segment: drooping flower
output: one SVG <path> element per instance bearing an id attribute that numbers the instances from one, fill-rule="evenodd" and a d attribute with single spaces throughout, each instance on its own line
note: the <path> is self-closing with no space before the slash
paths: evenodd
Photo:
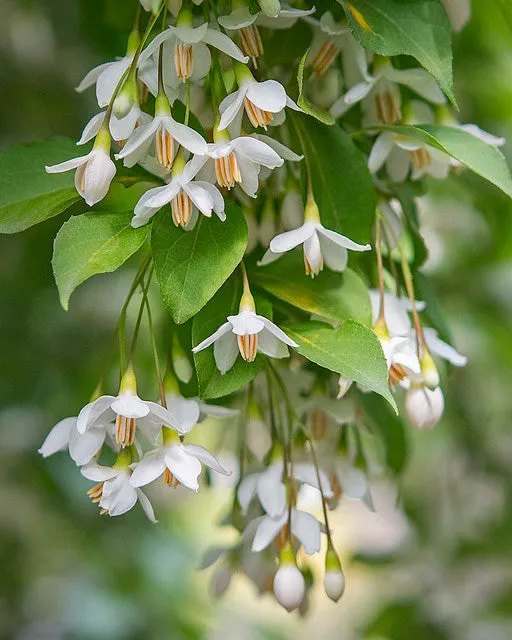
<path id="1" fill-rule="evenodd" d="M 442 390 L 439 386 L 433 389 L 429 389 L 426 385 L 413 383 L 407 392 L 405 400 L 405 410 L 408 420 L 416 427 L 421 430 L 433 428 L 438 423 L 442 416 L 444 409 L 444 398 Z"/>
<path id="2" fill-rule="evenodd" d="M 346 237 L 326 228 L 321 224 L 319 210 L 310 188 L 304 214 L 304 224 L 299 228 L 277 235 L 270 243 L 270 247 L 258 264 L 264 265 L 276 260 L 284 253 L 293 249 L 299 245 L 303 245 L 305 270 L 307 274 L 314 278 L 323 269 L 324 261 L 331 270 L 340 272 L 345 269 L 348 259 L 348 250 L 365 251 L 372 249 L 369 244 L 363 245 L 358 244 Z"/>
<path id="3" fill-rule="evenodd" d="M 273 584 L 273 590 L 277 601 L 289 612 L 299 607 L 304 598 L 306 588 L 304 577 L 296 565 L 295 555 L 290 544 L 281 550 L 279 568 L 274 577 Z"/>
<path id="4" fill-rule="evenodd" d="M 294 347 L 299 346 L 286 335 L 283 331 L 267 318 L 256 314 L 254 300 L 250 292 L 247 280 L 244 277 L 244 292 L 241 299 L 240 310 L 237 315 L 227 317 L 227 321 L 218 328 L 214 333 L 191 350 L 196 353 L 214 344 L 214 356 L 217 367 L 222 375 L 231 369 L 239 353 L 246 362 L 251 362 L 255 360 L 258 350 L 270 357 L 279 358 L 288 357 L 287 345 Z"/>
<path id="5" fill-rule="evenodd" d="M 78 433 L 83 434 L 89 430 L 106 421 L 116 420 L 116 440 L 123 448 L 134 443 L 137 419 L 144 418 L 158 425 L 164 425 L 181 433 L 181 428 L 176 417 L 169 410 L 154 402 L 141 400 L 136 391 L 136 381 L 133 368 L 129 365 L 122 377 L 118 396 L 105 395 L 101 396 L 85 407 L 79 413 L 76 426 Z"/>
<path id="6" fill-rule="evenodd" d="M 111 182 L 115 175 L 116 169 L 114 162 L 110 159 L 110 149 L 111 141 L 108 128 L 102 127 L 97 136 L 93 148 L 87 155 L 71 159 L 55 165 L 44 167 L 48 173 L 60 173 L 75 169 L 75 186 L 78 192 L 84 199 L 88 205 L 92 206 L 103 199 L 108 192 Z"/>
<path id="7" fill-rule="evenodd" d="M 132 465 L 133 471 L 130 481 L 133 487 L 139 487 L 148 484 L 164 474 L 164 482 L 170 486 L 182 485 L 196 492 L 199 487 L 198 478 L 202 470 L 202 463 L 219 473 L 226 475 L 230 474 L 205 448 L 199 445 L 181 443 L 176 433 L 168 429 L 164 429 L 164 441 L 162 445 L 146 454 L 139 462 Z"/>
<path id="8" fill-rule="evenodd" d="M 367 73 L 364 81 L 354 86 L 331 107 L 331 114 L 338 118 L 345 109 L 368 97 L 367 124 L 393 124 L 398 122 L 402 119 L 400 92 L 397 85 L 406 86 L 428 101 L 434 104 L 443 104 L 446 99 L 434 78 L 425 70 L 421 68 L 407 69 L 395 69 L 387 57 L 374 56 L 373 75 Z"/>
<path id="9" fill-rule="evenodd" d="M 324 588 L 327 595 L 332 601 L 337 602 L 343 594 L 345 589 L 345 578 L 341 567 L 341 563 L 337 554 L 330 544 L 326 554 L 324 581 Z"/>
<path id="10" fill-rule="evenodd" d="M 243 107 L 253 127 L 261 127 L 266 128 L 271 123 L 274 116 L 282 112 L 286 106 L 298 111 L 301 109 L 287 95 L 283 86 L 275 80 L 268 80 L 261 82 L 257 82 L 246 65 L 234 62 L 234 71 L 239 89 L 226 97 L 220 104 L 221 117 L 218 127 L 219 131 L 225 129 L 236 121 L 236 125 L 232 125 L 235 130 L 240 131 L 240 122 Z"/>
<path id="11" fill-rule="evenodd" d="M 209 27 L 208 22 L 194 28 L 192 12 L 188 7 L 183 7 L 180 11 L 177 19 L 176 26 L 170 26 L 164 31 L 158 35 L 154 39 L 141 55 L 140 64 L 156 53 L 161 45 L 165 44 L 172 52 L 174 59 L 173 73 L 181 80 L 198 80 L 206 76 L 210 68 L 211 56 L 207 45 L 212 46 L 236 60 L 242 63 L 248 62 L 248 57 L 243 54 L 235 43 L 225 34 Z"/>
<path id="12" fill-rule="evenodd" d="M 214 129 L 215 142 L 208 144 L 207 156 L 214 161 L 216 180 L 220 187 L 231 189 L 237 184 L 251 197 L 256 197 L 260 170 L 262 166 L 271 169 L 282 166 L 284 161 L 276 151 L 267 143 L 252 136 L 241 136 L 230 140 L 227 130 L 219 131 Z"/>
<path id="13" fill-rule="evenodd" d="M 119 516 L 130 510 L 139 501 L 146 515 L 151 522 L 157 523 L 151 503 L 144 493 L 138 488 L 133 487 L 130 483 L 131 471 L 128 465 L 131 458 L 126 459 L 123 451 L 118 457 L 115 465 L 110 467 L 91 462 L 81 468 L 81 473 L 88 479 L 98 483 L 88 491 L 89 498 L 100 507 L 100 513 L 112 516 Z"/>
<path id="14" fill-rule="evenodd" d="M 272 517 L 277 517 L 283 514 L 286 509 L 286 487 L 282 481 L 283 471 L 283 464 L 281 460 L 272 464 L 263 472 L 250 474 L 244 477 L 237 490 L 237 498 L 243 514 L 247 513 L 250 502 L 257 495 L 261 505 L 268 515 Z M 298 484 L 302 483 L 320 489 L 314 465 L 309 463 L 295 463 L 292 468 L 292 477 Z M 326 474 L 320 468 L 319 472 L 323 495 L 328 499 L 333 496 L 330 483 Z"/>
<path id="15" fill-rule="evenodd" d="M 165 204 L 171 203 L 172 217 L 175 225 L 191 228 L 197 219 L 198 211 L 209 218 L 214 210 L 220 220 L 224 221 L 226 217 L 224 211 L 224 199 L 216 187 L 212 183 L 193 179 L 204 165 L 207 157 L 195 156 L 185 164 L 184 156 L 180 149 L 176 156 L 173 164 L 171 181 L 166 186 L 158 187 L 148 190 L 140 199 L 135 207 L 131 225 L 135 228 L 145 225 Z"/>
<path id="16" fill-rule="evenodd" d="M 131 168 L 141 159 L 145 157 L 154 144 L 156 159 L 163 168 L 171 169 L 175 155 L 175 141 L 193 154 L 204 155 L 207 150 L 207 144 L 201 135 L 186 125 L 178 122 L 171 116 L 171 109 L 167 97 L 160 93 L 156 100 L 155 116 L 153 120 L 138 127 L 119 153 L 114 157 L 124 160 L 124 165 Z"/>
<path id="17" fill-rule="evenodd" d="M 109 125 L 110 134 L 115 141 L 120 142 L 126 141 L 132 134 L 137 127 L 147 124 L 152 120 L 150 116 L 141 110 L 138 105 L 133 107 L 125 117 L 119 118 L 112 112 L 110 116 Z M 81 136 L 77 144 L 79 145 L 87 143 L 97 135 L 100 130 L 105 117 L 105 110 L 93 116 L 85 126 Z"/>

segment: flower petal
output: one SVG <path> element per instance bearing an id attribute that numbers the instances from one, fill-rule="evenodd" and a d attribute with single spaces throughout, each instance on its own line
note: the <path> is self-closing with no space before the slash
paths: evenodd
<path id="1" fill-rule="evenodd" d="M 235 152 L 251 161 L 272 169 L 283 165 L 284 161 L 268 144 L 251 136 L 242 136 L 232 141 L 232 147 L 237 151 Z"/>
<path id="2" fill-rule="evenodd" d="M 106 428 L 103 425 L 99 426 L 94 426 L 90 428 L 81 436 L 75 427 L 71 430 L 69 444 L 69 452 L 71 457 L 78 466 L 82 466 L 90 461 L 96 455 L 103 445 L 106 435 Z"/>
<path id="3" fill-rule="evenodd" d="M 95 462 L 91 462 L 81 467 L 80 471 L 82 475 L 88 479 L 96 482 L 100 482 L 115 478 L 117 476 L 117 472 L 114 468 L 100 465 Z"/>
<path id="4" fill-rule="evenodd" d="M 192 202 L 201 213 L 207 217 L 211 217 L 214 204 L 209 192 L 196 183 L 190 182 L 183 186 L 183 189 L 189 196 Z"/>
<path id="5" fill-rule="evenodd" d="M 207 151 L 207 144 L 202 136 L 191 128 L 174 120 L 171 116 L 167 116 L 161 119 L 164 126 L 174 139 L 187 150 L 194 154 L 205 155 Z"/>
<path id="6" fill-rule="evenodd" d="M 262 321 L 266 329 L 277 338 L 281 341 L 290 346 L 295 348 L 299 346 L 292 339 L 287 336 L 285 332 L 280 329 L 280 328 L 267 318 L 261 316 L 257 316 L 258 319 Z"/>
<path id="7" fill-rule="evenodd" d="M 295 463 L 293 466 L 293 476 L 296 481 L 307 484 L 317 489 L 320 489 L 317 476 L 316 470 L 313 464 L 305 462 L 307 463 Z M 326 473 L 321 469 L 319 469 L 319 473 L 321 484 L 322 493 L 328 499 L 332 497 L 333 495 L 331 484 Z"/>
<path id="8" fill-rule="evenodd" d="M 241 482 L 237 490 L 237 499 L 242 511 L 242 515 L 246 515 L 249 507 L 250 503 L 256 494 L 258 481 L 259 481 L 260 473 L 252 473 L 254 474 L 247 475 Z"/>
<path id="9" fill-rule="evenodd" d="M 466 365 L 468 360 L 467 358 L 456 351 L 456 349 L 439 338 L 437 332 L 431 328 L 424 328 L 423 331 L 426 343 L 431 352 L 450 362 L 453 366 L 461 367 Z"/>
<path id="10" fill-rule="evenodd" d="M 103 122 L 105 116 L 105 112 L 100 112 L 91 118 L 84 128 L 81 137 L 77 143 L 77 145 L 81 145 L 87 143 L 96 136 L 100 129 Z"/>
<path id="11" fill-rule="evenodd" d="M 330 240 L 335 243 L 339 246 L 348 249 L 356 251 L 366 251 L 371 249 L 370 244 L 362 245 L 356 243 L 347 237 L 325 228 L 322 225 L 317 228 L 318 233 L 326 237 Z"/>
<path id="12" fill-rule="evenodd" d="M 165 448 L 159 448 L 149 452 L 137 463 L 133 467 L 133 471 L 130 478 L 131 486 L 138 487 L 146 485 L 158 478 L 164 472 L 166 465 L 164 458 L 165 454 Z"/>
<path id="13" fill-rule="evenodd" d="M 195 457 L 189 454 L 183 449 L 182 445 L 176 445 L 171 447 L 167 448 L 165 456 L 165 463 L 167 467 L 179 482 L 193 491 L 197 491 L 199 487 L 197 480 L 200 474 L 202 469 L 200 461 Z"/>
<path id="14" fill-rule="evenodd" d="M 323 236 L 319 236 L 321 249 L 325 264 L 333 271 L 338 272 L 342 272 L 346 268 L 348 260 L 348 250 L 331 241 L 331 240 Z"/>
<path id="15" fill-rule="evenodd" d="M 284 358 L 289 356 L 288 348 L 285 344 L 265 328 L 258 334 L 258 350 L 268 356 L 275 358 Z"/>
<path id="16" fill-rule="evenodd" d="M 67 450 L 72 430 L 76 430 L 77 417 L 69 417 L 60 421 L 51 429 L 43 443 L 37 452 L 45 458 L 57 452 Z"/>
<path id="17" fill-rule="evenodd" d="M 242 108 L 247 89 L 247 87 L 245 86 L 224 98 L 219 107 L 221 115 L 220 121 L 217 129 L 220 131 L 226 129 L 233 121 L 241 110 Z"/>
<path id="18" fill-rule="evenodd" d="M 270 248 L 273 253 L 282 253 L 290 250 L 305 242 L 310 237 L 315 233 L 315 226 L 310 223 L 305 223 L 299 228 L 277 235 L 270 243 Z"/>
<path id="19" fill-rule="evenodd" d="M 112 410 L 118 415 L 128 418 L 141 418 L 147 416 L 150 412 L 150 408 L 147 403 L 141 400 L 136 394 L 128 393 L 122 393 L 112 402 L 111 406 Z"/>
<path id="20" fill-rule="evenodd" d="M 227 332 L 231 330 L 231 325 L 229 322 L 225 322 L 211 335 L 196 346 L 192 348 L 192 352 L 196 353 L 208 347 L 215 342 L 220 338 Z"/>
<path id="21" fill-rule="evenodd" d="M 283 109 L 286 105 L 287 96 L 284 87 L 278 82 L 274 80 L 267 80 L 262 82 L 252 82 L 246 85 L 247 89 L 246 96 L 253 104 L 263 110 L 273 113 L 277 113 Z"/>
<path id="22" fill-rule="evenodd" d="M 286 508 L 286 488 L 282 482 L 282 477 L 283 469 L 281 464 L 276 464 L 270 466 L 267 470 L 260 475 L 257 485 L 257 494 L 261 505 L 269 516 L 273 518 L 277 518 L 283 514 Z"/>
<path id="23" fill-rule="evenodd" d="M 302 160 L 304 156 L 297 154 L 283 144 L 277 140 L 269 136 L 262 134 L 252 134 L 251 138 L 254 138 L 263 142 L 273 149 L 282 159 L 295 162 Z"/>
<path id="24" fill-rule="evenodd" d="M 139 159 L 145 155 L 148 149 L 148 143 L 151 143 L 154 136 L 162 124 L 161 118 L 157 117 L 145 125 L 139 126 L 130 137 L 120 152 L 115 155 L 116 159 L 125 159 L 125 166 L 129 167 L 134 166 Z"/>
<path id="25" fill-rule="evenodd" d="M 171 410 L 167 409 L 155 402 L 147 401 L 146 404 L 150 410 L 148 417 L 157 422 L 175 430 L 179 433 L 183 433 L 180 426 L 176 415 Z"/>
<path id="26" fill-rule="evenodd" d="M 98 105 L 101 107 L 106 107 L 109 103 L 116 87 L 121 78 L 130 65 L 132 60 L 132 57 L 125 57 L 112 63 L 102 71 L 97 80 L 96 85 L 96 94 Z"/>
<path id="27" fill-rule="evenodd" d="M 82 434 L 89 428 L 94 425 L 98 420 L 109 422 L 115 418 L 115 413 L 111 410 L 111 405 L 115 398 L 114 396 L 106 395 L 100 397 L 84 406 L 78 415 L 76 424 L 78 432 Z"/>
<path id="28" fill-rule="evenodd" d="M 158 522 L 155 516 L 153 508 L 150 501 L 147 497 L 142 491 L 143 490 L 136 488 L 136 494 L 145 514 L 152 523 L 155 524 Z"/>
<path id="29" fill-rule="evenodd" d="M 236 360 L 239 352 L 237 340 L 234 334 L 230 331 L 215 342 L 214 347 L 214 357 L 216 365 L 222 375 L 231 369 Z"/>
<path id="30" fill-rule="evenodd" d="M 45 166 L 46 173 L 59 173 L 68 171 L 76 168 L 86 163 L 89 159 L 91 152 L 89 154 L 68 160 L 55 165 Z"/>
<path id="31" fill-rule="evenodd" d="M 262 317 L 258 316 L 252 311 L 243 311 L 236 315 L 228 316 L 228 320 L 231 325 L 232 332 L 237 335 L 252 335 L 260 332 L 264 328 L 265 324 Z"/>
<path id="32" fill-rule="evenodd" d="M 376 173 L 383 165 L 393 146 L 393 134 L 389 132 L 384 132 L 377 137 L 372 147 L 368 160 L 368 168 L 371 173 Z"/>
<path id="33" fill-rule="evenodd" d="M 191 444 L 183 444 L 182 449 L 192 456 L 196 457 L 201 462 L 215 471 L 224 475 L 231 475 L 232 472 L 225 469 L 212 454 L 209 453 L 206 448 L 199 445 Z"/>
<path id="34" fill-rule="evenodd" d="M 317 519 L 309 513 L 293 509 L 291 517 L 291 529 L 292 533 L 302 544 L 306 552 L 310 555 L 320 550 L 321 542 L 321 526 Z"/>
<path id="35" fill-rule="evenodd" d="M 271 518 L 269 515 L 262 518 L 256 530 L 251 549 L 254 552 L 259 552 L 266 548 L 273 540 L 286 523 L 287 517 L 287 511 L 283 515 L 278 518 Z"/>
<path id="36" fill-rule="evenodd" d="M 343 98 L 344 102 L 348 105 L 352 105 L 360 101 L 367 96 L 374 86 L 376 81 L 373 78 L 372 81 L 368 82 L 365 81 L 354 86 L 345 94 Z"/>
<path id="37" fill-rule="evenodd" d="M 202 39 L 202 41 L 214 47 L 240 62 L 245 63 L 249 61 L 248 57 L 244 55 L 237 45 L 226 35 L 219 31 L 211 29 L 207 29 L 205 34 Z"/>

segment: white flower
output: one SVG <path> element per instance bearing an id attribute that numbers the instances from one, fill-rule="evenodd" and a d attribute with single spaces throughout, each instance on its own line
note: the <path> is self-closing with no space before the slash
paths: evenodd
<path id="1" fill-rule="evenodd" d="M 401 120 L 401 106 L 398 85 L 405 85 L 430 102 L 436 104 L 443 104 L 446 100 L 435 79 L 425 70 L 421 68 L 407 69 L 395 69 L 387 58 L 378 57 L 374 63 L 373 76 L 367 73 L 364 81 L 354 86 L 331 107 L 331 114 L 335 117 L 339 117 L 344 110 L 365 98 L 369 98 L 368 111 L 369 120 L 368 124 L 393 124 Z"/>
<path id="2" fill-rule="evenodd" d="M 324 588 L 327 595 L 332 601 L 337 602 L 343 594 L 345 589 L 345 578 L 343 572 L 340 570 L 328 570 L 324 575 Z"/>
<path id="3" fill-rule="evenodd" d="M 114 162 L 110 159 L 110 135 L 102 130 L 98 135 L 94 147 L 87 155 L 65 161 L 59 164 L 44 167 L 48 173 L 60 173 L 75 169 L 75 186 L 78 192 L 90 207 L 102 200 L 108 192 L 111 182 L 115 175 L 116 169 Z"/>
<path id="4" fill-rule="evenodd" d="M 172 392 L 166 391 L 166 404 L 168 409 L 175 418 L 180 427 L 180 432 L 183 434 L 189 433 L 194 426 L 204 420 L 209 416 L 219 418 L 227 418 L 238 414 L 237 410 L 232 409 L 217 405 L 212 405 L 205 403 L 200 398 L 186 398 L 174 391 Z"/>
<path id="5" fill-rule="evenodd" d="M 174 58 L 172 70 L 176 77 L 182 80 L 190 79 L 194 81 L 203 78 L 209 72 L 211 61 L 211 55 L 207 45 L 210 45 L 242 63 L 246 63 L 248 59 L 228 36 L 214 29 L 210 29 L 207 22 L 195 28 L 193 27 L 191 10 L 183 8 L 180 12 L 177 21 L 177 26 L 170 26 L 163 32 L 157 35 L 141 55 L 140 64 L 156 53 L 163 43 L 171 50 Z"/>
<path id="6" fill-rule="evenodd" d="M 119 395 L 117 396 L 105 395 L 101 396 L 85 407 L 79 413 L 76 426 L 78 433 L 83 434 L 99 424 L 116 420 L 116 441 L 123 446 L 131 445 L 134 440 L 137 419 L 145 418 L 146 422 L 153 423 L 158 426 L 163 425 L 182 433 L 181 425 L 179 424 L 177 416 L 173 415 L 169 410 L 154 402 L 141 400 L 136 392 L 135 376 L 132 369 L 128 368 L 121 381 Z"/>
<path id="7" fill-rule="evenodd" d="M 96 85 L 96 94 L 98 106 L 105 107 L 109 104 L 115 89 L 124 74 L 132 63 L 134 51 L 124 57 L 114 61 L 101 64 L 89 71 L 80 83 L 76 88 L 77 92 L 82 92 L 91 86 Z"/>
<path id="8" fill-rule="evenodd" d="M 133 167 L 138 161 L 146 156 L 153 144 L 155 145 L 156 158 L 160 165 L 171 170 L 175 154 L 175 140 L 183 147 L 194 154 L 203 155 L 207 152 L 207 144 L 200 134 L 189 127 L 174 120 L 166 98 L 162 99 L 157 98 L 157 104 L 155 118 L 151 121 L 138 127 L 119 153 L 114 157 L 124 160 L 124 166 Z"/>
<path id="9" fill-rule="evenodd" d="M 443 179 L 448 176 L 451 164 L 451 159 L 447 154 L 416 139 L 404 135 L 386 131 L 378 135 L 372 147 L 368 161 L 368 166 L 371 173 L 377 173 L 385 163 L 387 173 L 393 182 L 399 183 L 404 181 L 412 167 L 411 180 L 418 180 L 428 175 L 438 179 Z"/>
<path id="10" fill-rule="evenodd" d="M 69 453 L 71 457 L 77 465 L 81 466 L 89 462 L 101 449 L 107 435 L 112 436 L 114 432 L 112 423 L 98 421 L 92 427 L 82 434 L 77 430 L 77 417 L 70 417 L 62 420 L 55 425 L 51 430 L 40 448 L 38 452 L 45 458 L 59 451 L 63 451 L 69 448 Z M 83 408 L 85 411 L 90 410 L 92 403 Z"/>
<path id="11" fill-rule="evenodd" d="M 180 484 L 196 492 L 199 487 L 198 478 L 202 470 L 201 462 L 219 473 L 229 475 L 229 471 L 225 470 L 216 459 L 202 446 L 191 444 L 184 444 L 172 440 L 145 454 L 141 461 L 132 465 L 133 471 L 130 481 L 135 488 L 148 484 L 163 474 L 165 483 L 174 486 Z"/>
<path id="12" fill-rule="evenodd" d="M 405 410 L 408 420 L 416 427 L 421 430 L 433 428 L 438 423 L 442 416 L 444 409 L 444 397 L 441 388 L 437 387 L 433 390 L 423 385 L 413 384 L 406 394 L 405 403 Z"/>
<path id="13" fill-rule="evenodd" d="M 172 179 L 168 185 L 148 190 L 140 199 L 135 207 L 131 224 L 134 229 L 145 224 L 166 204 L 171 203 L 172 215 L 175 225 L 191 228 L 197 219 L 197 210 L 209 218 L 213 210 L 220 220 L 224 221 L 226 217 L 224 211 L 224 199 L 215 186 L 205 181 L 193 180 L 206 161 L 206 157 L 195 156 L 183 166 L 185 160 L 181 161 L 179 152 L 173 165 Z"/>
<path id="14" fill-rule="evenodd" d="M 282 481 L 283 469 L 283 462 L 279 461 L 272 464 L 264 471 L 247 475 L 241 482 L 237 491 L 237 498 L 242 510 L 242 514 L 246 515 L 251 500 L 257 495 L 261 505 L 268 515 L 272 517 L 278 517 L 286 511 L 286 488 Z M 292 476 L 297 482 L 306 484 L 319 489 L 318 481 L 314 465 L 309 463 L 295 463 L 292 468 Z M 333 496 L 330 483 L 327 476 L 323 471 L 319 469 L 323 495 L 328 499 Z"/>
<path id="15" fill-rule="evenodd" d="M 372 249 L 369 244 L 363 245 L 358 244 L 346 237 L 324 227 L 321 223 L 316 203 L 308 197 L 308 202 L 306 206 L 305 221 L 301 227 L 278 235 L 270 241 L 270 247 L 258 264 L 264 265 L 276 260 L 284 253 L 293 249 L 299 245 L 303 245 L 305 269 L 307 275 L 315 276 L 323 269 L 324 261 L 331 270 L 340 272 L 345 269 L 348 259 L 348 249 L 358 251 L 364 251 Z"/>
<path id="16" fill-rule="evenodd" d="M 208 144 L 207 156 L 214 161 L 216 179 L 219 186 L 230 189 L 237 184 L 251 197 L 256 197 L 256 192 L 258 188 L 258 179 L 261 166 L 273 169 L 283 165 L 283 160 L 278 153 L 265 142 L 251 136 L 241 136 L 231 140 L 229 139 L 223 140 L 222 134 L 218 134 L 216 143 Z"/>
<path id="17" fill-rule="evenodd" d="M 94 503 L 98 503 L 103 513 L 107 513 L 111 516 L 118 516 L 127 512 L 139 501 L 150 522 L 157 523 L 151 503 L 141 490 L 130 485 L 130 469 L 124 466 L 116 466 L 110 467 L 98 465 L 94 461 L 80 468 L 83 476 L 99 483 L 89 490 L 88 495 Z"/>
<path id="18" fill-rule="evenodd" d="M 312 555 L 320 550 L 322 525 L 314 516 L 308 513 L 291 508 L 291 532 L 304 547 L 307 554 Z M 288 523 L 288 512 L 286 509 L 283 514 L 275 518 L 268 515 L 263 516 L 254 520 L 257 524 L 252 546 L 252 552 L 259 552 L 266 548 L 278 535 Z"/>
<path id="19" fill-rule="evenodd" d="M 277 601 L 289 612 L 299 607 L 303 600 L 305 592 L 305 581 L 302 574 L 295 564 L 290 563 L 280 566 L 274 577 L 273 584 L 273 590 Z"/>
<path id="20" fill-rule="evenodd" d="M 231 369 L 239 352 L 245 361 L 250 362 L 254 361 L 258 350 L 270 357 L 281 358 L 288 356 L 288 350 L 286 346 L 297 347 L 298 345 L 286 335 L 283 331 L 267 318 L 256 314 L 254 310 L 254 303 L 252 300 L 252 307 L 242 304 L 240 306 L 240 312 L 236 315 L 228 316 L 227 321 L 217 329 L 214 333 L 191 350 L 196 353 L 214 344 L 214 357 L 218 369 L 224 374 Z"/>
<path id="21" fill-rule="evenodd" d="M 371 511 L 375 511 L 375 509 L 368 480 L 364 471 L 353 464 L 348 458 L 337 456 L 335 463 L 336 467 L 335 474 L 336 477 L 333 483 L 334 496 L 338 499 L 343 496 L 353 500 L 358 500 L 364 503 Z"/>
<path id="22" fill-rule="evenodd" d="M 226 97 L 220 104 L 221 119 L 217 128 L 220 131 L 225 129 L 235 121 L 234 129 L 240 131 L 240 120 L 244 106 L 251 124 L 255 127 L 260 126 L 266 128 L 271 122 L 274 116 L 282 112 L 286 106 L 298 111 L 301 110 L 287 95 L 283 86 L 275 80 L 268 80 L 261 82 L 256 81 L 247 67 L 235 62 L 234 69 L 239 89 Z"/>

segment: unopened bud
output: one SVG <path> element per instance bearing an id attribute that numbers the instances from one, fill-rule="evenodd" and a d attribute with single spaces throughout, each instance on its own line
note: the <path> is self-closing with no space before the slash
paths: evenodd
<path id="1" fill-rule="evenodd" d="M 123 119 L 138 102 L 138 88 L 135 75 L 131 73 L 130 74 L 115 99 L 113 106 L 113 112 L 118 119 Z"/>
<path id="2" fill-rule="evenodd" d="M 272 444 L 272 440 L 268 429 L 265 423 L 260 409 L 254 399 L 253 395 L 251 394 L 248 405 L 247 411 L 246 434 L 246 444 L 250 451 L 261 461 L 268 452 Z"/>
<path id="3" fill-rule="evenodd" d="M 414 385 L 408 390 L 405 401 L 405 409 L 408 420 L 419 429 L 428 429 L 434 427 L 439 421 L 442 416 L 444 409 L 444 397 L 441 388 L 438 387 L 432 390 L 423 385 Z"/>
<path id="4" fill-rule="evenodd" d="M 390 339 L 388 328 L 383 315 L 378 317 L 373 327 L 374 332 L 380 340 L 389 340 Z"/>
<path id="5" fill-rule="evenodd" d="M 341 374 L 338 380 L 338 391 L 337 398 L 339 399 L 345 396 L 352 384 L 353 380 Z"/>
<path id="6" fill-rule="evenodd" d="M 212 595 L 217 598 L 222 597 L 228 588 L 230 584 L 232 576 L 232 572 L 229 566 L 224 564 L 216 570 L 212 578 L 211 584 L 210 586 Z"/>
<path id="7" fill-rule="evenodd" d="M 336 603 L 340 599 L 344 592 L 345 586 L 345 580 L 340 561 L 338 556 L 334 549 L 329 548 L 326 554 L 325 572 L 324 579 L 324 585 L 325 591 L 328 597 Z"/>
<path id="8" fill-rule="evenodd" d="M 279 568 L 274 577 L 273 586 L 273 590 L 277 601 L 289 612 L 299 607 L 305 595 L 305 583 L 303 575 L 297 567 L 295 561 L 295 555 L 290 543 L 281 551 Z"/>
<path id="9" fill-rule="evenodd" d="M 262 212 L 258 235 L 259 235 L 260 244 L 265 248 L 269 246 L 271 240 L 276 234 L 276 225 L 274 205 L 274 198 L 271 196 L 266 199 Z"/>
<path id="10" fill-rule="evenodd" d="M 423 347 L 423 354 L 420 361 L 421 372 L 423 376 L 424 381 L 426 385 L 430 389 L 434 389 L 439 386 L 440 379 L 438 371 L 436 366 L 430 353 L 426 347 Z"/>
<path id="11" fill-rule="evenodd" d="M 193 368 L 182 346 L 176 333 L 173 335 L 172 354 L 172 359 L 175 372 L 177 376 L 182 382 L 187 383 L 191 380 L 193 373 Z"/>

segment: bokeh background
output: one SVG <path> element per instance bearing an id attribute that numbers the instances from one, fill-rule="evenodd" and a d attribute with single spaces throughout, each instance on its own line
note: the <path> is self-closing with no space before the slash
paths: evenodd
<path id="1" fill-rule="evenodd" d="M 288 616 L 269 596 L 259 597 L 252 585 L 237 577 L 223 600 L 215 601 L 208 590 L 211 573 L 194 571 L 207 546 L 230 538 L 216 526 L 230 497 L 228 488 L 207 488 L 193 496 L 177 492 L 153 492 L 161 523 L 152 527 L 137 509 L 122 518 L 102 519 L 84 494 L 89 485 L 64 453 L 43 461 L 36 452 L 50 427 L 63 416 L 74 415 L 90 394 L 130 279 L 129 268 L 115 275 L 96 277 L 78 289 L 68 313 L 60 308 L 50 266 L 53 238 L 62 220 L 55 218 L 22 234 L 0 238 L 0 637 L 18 640 L 129 640 L 301 638 L 399 640 L 510 640 L 512 636 L 512 513 L 509 502 L 512 479 L 512 205 L 506 197 L 467 171 L 442 183 L 431 183 L 429 197 L 422 199 L 421 211 L 430 257 L 424 270 L 436 288 L 442 310 L 459 350 L 469 356 L 469 366 L 450 375 L 445 416 L 433 432 L 408 432 L 410 458 L 400 486 L 380 478 L 373 487 L 377 513 L 372 514 L 359 504 L 342 504 L 333 524 L 349 582 L 346 594 L 337 606 L 326 599 L 320 587 L 313 592 L 308 617 Z M 0 7 L 0 146 L 61 134 L 76 138 L 95 108 L 92 94 L 78 95 L 73 88 L 89 68 L 122 52 L 135 4 L 124 0 L 2 0 Z M 512 139 L 512 29 L 493 0 L 473 0 L 473 20 L 454 40 L 455 76 L 461 122 L 474 122 L 492 133 Z M 511 159 L 512 143 L 504 148 Z"/>

